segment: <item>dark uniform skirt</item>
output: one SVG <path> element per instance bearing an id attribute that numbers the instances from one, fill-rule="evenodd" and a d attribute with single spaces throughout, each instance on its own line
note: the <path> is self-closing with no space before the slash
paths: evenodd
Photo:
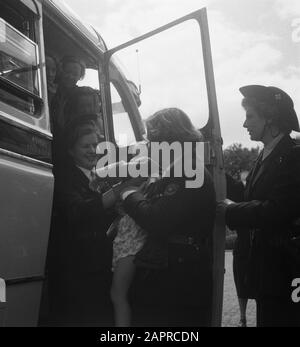
<path id="1" fill-rule="evenodd" d="M 238 298 L 243 299 L 247 299 L 251 298 L 247 285 L 246 280 L 246 275 L 248 270 L 249 264 L 250 242 L 250 232 L 247 230 L 243 230 L 238 232 L 238 236 L 235 243 L 233 253 L 233 271 L 235 284 Z"/>

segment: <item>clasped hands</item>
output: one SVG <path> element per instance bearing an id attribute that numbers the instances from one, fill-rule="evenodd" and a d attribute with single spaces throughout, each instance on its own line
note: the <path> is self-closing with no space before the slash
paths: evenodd
<path id="1" fill-rule="evenodd" d="M 126 198 L 128 195 L 125 194 L 128 192 L 135 192 L 137 191 L 144 192 L 146 187 L 149 185 L 149 182 L 152 178 L 137 176 L 139 177 L 134 178 L 130 178 L 122 181 L 116 177 L 115 180 L 116 184 L 112 185 L 112 188 L 108 191 L 102 194 L 102 198 L 104 207 L 107 208 L 111 207 L 116 204 L 116 202 Z M 115 173 L 118 168 L 119 171 L 121 166 L 123 170 L 126 165 L 126 172 L 130 172 L 129 167 L 131 165 L 147 165 L 152 164 L 151 158 L 145 157 L 141 157 L 134 160 L 133 159 L 130 163 L 122 162 L 110 165 L 111 166 L 96 170 L 99 177 L 99 172 L 103 178 L 103 172 L 109 173 L 106 175 L 110 178 L 111 176 L 109 172 Z M 111 182 L 115 181 L 113 179 Z M 157 165 L 156 163 L 153 164 Z"/>

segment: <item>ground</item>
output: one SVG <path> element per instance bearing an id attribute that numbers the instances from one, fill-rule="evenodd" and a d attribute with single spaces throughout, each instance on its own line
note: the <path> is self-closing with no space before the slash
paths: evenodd
<path id="1" fill-rule="evenodd" d="M 238 302 L 234 283 L 232 265 L 232 251 L 227 251 L 225 255 L 225 267 L 226 271 L 224 281 L 224 291 L 223 308 L 223 312 L 222 327 L 236 327 L 238 324 L 240 319 Z M 247 321 L 249 327 L 256 327 L 256 306 L 254 300 L 249 300 L 247 311 Z"/>

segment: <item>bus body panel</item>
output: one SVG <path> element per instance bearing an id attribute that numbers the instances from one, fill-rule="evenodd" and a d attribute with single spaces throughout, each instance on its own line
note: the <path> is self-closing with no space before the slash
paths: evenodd
<path id="1" fill-rule="evenodd" d="M 42 289 L 43 281 L 36 281 L 38 282 L 33 282 L 14 284 L 7 286 L 7 300 L 6 307 L 3 311 L 3 327 L 36 327 L 39 315 L 40 304 L 40 300 Z M 0 324 L 1 322 L 1 312 L 0 314 Z"/>
<path id="2" fill-rule="evenodd" d="M 0 186 L 1 226 L 0 261 L 0 276 L 6 280 L 11 280 L 36 276 L 40 276 L 44 273 L 45 259 L 51 215 L 53 186 L 54 182 L 53 175 L 49 169 L 14 158 L 6 156 L 0 153 Z"/>
<path id="3" fill-rule="evenodd" d="M 7 281 L 6 302 L 1 314 L 4 326 L 33 326 L 37 324 L 42 286 L 45 268 L 45 263 L 51 216 L 53 187 L 54 181 L 51 169 L 27 161 L 0 152 L 0 157 L 0 204 L 1 208 L 0 245 L 0 277 Z"/>

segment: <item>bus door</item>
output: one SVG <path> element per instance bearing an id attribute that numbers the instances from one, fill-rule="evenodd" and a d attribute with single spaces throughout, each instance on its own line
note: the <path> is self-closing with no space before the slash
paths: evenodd
<path id="1" fill-rule="evenodd" d="M 1 11 L 0 16 L 0 222 L 0 264 L 1 294 L 3 298 L 3 287 L 5 287 L 5 301 L 0 304 L 0 322 L 5 326 L 33 326 L 37 324 L 43 279 L 52 205 L 53 181 L 51 158 L 51 146 L 52 136 L 49 130 L 49 120 L 45 105 L 46 97 L 44 85 L 42 64 L 43 56 L 43 42 L 41 32 L 41 8 L 40 3 L 30 0 L 0 0 Z"/>
<path id="2" fill-rule="evenodd" d="M 104 52 L 104 73 L 100 82 L 105 93 L 104 97 L 112 102 L 106 102 L 107 107 L 105 111 L 107 120 L 106 128 L 112 141 L 120 147 L 124 146 L 131 147 L 137 139 L 138 125 L 135 121 L 141 118 L 133 114 L 130 104 L 126 104 L 126 96 L 122 99 L 122 93 L 117 80 L 124 82 L 124 78 L 116 78 L 116 71 L 113 67 L 120 63 L 125 66 L 126 80 L 130 82 L 133 95 L 143 120 L 160 109 L 171 107 L 178 107 L 187 113 L 196 127 L 201 130 L 209 147 L 206 163 L 213 176 L 218 200 L 225 198 L 225 186 L 221 135 L 215 87 L 206 9 L 201 9 L 144 35 Z M 221 326 L 222 312 L 224 265 L 225 227 L 218 220 L 212 233 L 212 244 L 208 246 L 213 259 L 211 264 L 206 265 L 210 267 L 213 291 L 204 299 L 208 304 L 205 309 L 210 312 L 204 316 L 210 317 L 206 325 Z M 198 293 L 203 296 L 208 294 Z"/>

